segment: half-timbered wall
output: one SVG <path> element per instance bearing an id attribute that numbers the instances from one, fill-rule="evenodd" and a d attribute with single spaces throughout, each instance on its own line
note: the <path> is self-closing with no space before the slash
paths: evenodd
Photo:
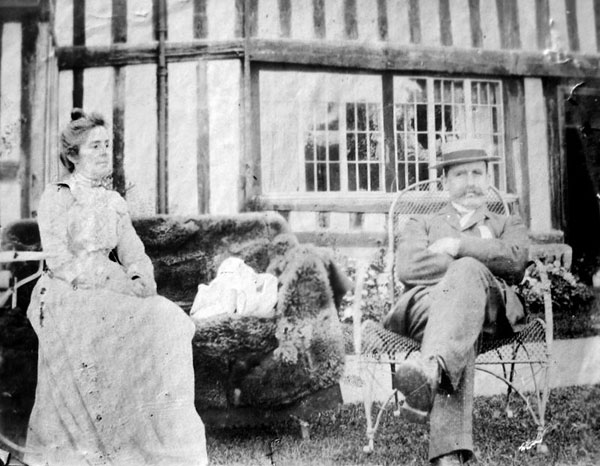
<path id="1" fill-rule="evenodd" d="M 382 229 L 391 193 L 384 192 L 351 200 L 318 195 L 309 199 L 269 197 L 262 178 L 260 75 L 262 70 L 321 71 L 353 74 L 367 72 L 380 77 L 384 85 L 396 76 L 430 76 L 501 80 L 503 91 L 506 169 L 506 189 L 519 200 L 532 227 L 541 230 L 552 228 L 550 186 L 538 184 L 540 173 L 552 179 L 552 159 L 559 149 L 547 138 L 548 118 L 545 107 L 545 79 L 600 77 L 600 5 L 590 0 L 166 0 L 162 11 L 162 0 L 55 0 L 54 31 L 58 64 L 58 127 L 63 127 L 73 106 L 103 112 L 113 126 L 117 188 L 124 192 L 134 214 L 211 212 L 228 213 L 258 206 L 282 211 L 298 231 L 351 231 L 363 236 Z M 22 31 L 6 22 L 2 37 L 2 64 L 22 48 Z M 2 94 L 19 97 L 19 88 L 2 65 Z M 58 175 L 58 165 L 48 159 L 42 173 Z M 19 188 L 4 182 L 0 187 L 13 197 Z M 2 122 L 15 114 L 3 101 Z M 7 207 L 8 216 L 24 215 L 12 205 Z M 33 190 L 27 205 L 33 208 L 38 191 Z M 159 67 L 161 46 L 166 67 L 164 71 Z M 166 40 L 160 45 L 162 17 Z M 160 92 L 161 73 L 165 78 L 165 92 Z M 167 109 L 161 122 L 161 104 Z M 383 150 L 390 151 L 389 140 Z"/>
<path id="2" fill-rule="evenodd" d="M 2 0 L 0 4 L 0 228 L 8 222 L 19 218 L 31 216 L 35 211 L 37 201 L 44 187 L 45 181 L 56 163 L 56 83 L 58 70 L 51 30 L 48 20 L 48 10 L 40 1 L 28 0 L 18 2 Z"/>

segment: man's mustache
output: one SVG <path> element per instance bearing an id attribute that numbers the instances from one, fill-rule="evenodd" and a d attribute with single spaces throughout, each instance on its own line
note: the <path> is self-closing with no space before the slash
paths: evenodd
<path id="1" fill-rule="evenodd" d="M 468 194 L 472 194 L 480 196 L 482 196 L 485 194 L 482 189 L 476 188 L 466 188 L 461 192 L 461 196 L 463 196 Z"/>

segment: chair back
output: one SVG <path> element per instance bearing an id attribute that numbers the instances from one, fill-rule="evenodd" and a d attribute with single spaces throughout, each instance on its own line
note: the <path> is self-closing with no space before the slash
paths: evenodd
<path id="1" fill-rule="evenodd" d="M 407 187 L 398 194 L 391 205 L 388 216 L 388 269 L 390 284 L 390 298 L 393 307 L 398 288 L 403 288 L 403 284 L 396 279 L 395 272 L 395 252 L 398 234 L 404 227 L 409 218 L 416 216 L 427 216 L 435 214 L 445 206 L 449 200 L 449 192 L 444 189 L 442 178 L 427 180 L 415 183 Z M 499 190 L 490 185 L 486 201 L 488 210 L 493 213 L 509 216 L 511 212 L 508 202 Z"/>

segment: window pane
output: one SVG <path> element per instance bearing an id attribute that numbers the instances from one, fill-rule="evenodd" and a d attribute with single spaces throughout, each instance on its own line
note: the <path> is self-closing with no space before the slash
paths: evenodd
<path id="1" fill-rule="evenodd" d="M 314 174 L 314 164 L 310 163 L 306 163 L 308 164 L 305 164 L 305 170 L 306 190 L 309 191 L 315 191 Z"/>
<path id="2" fill-rule="evenodd" d="M 368 112 L 369 130 L 372 131 L 378 131 L 380 126 L 379 119 L 379 113 L 378 106 L 375 104 L 369 104 L 368 107 Z"/>
<path id="3" fill-rule="evenodd" d="M 404 121 L 405 123 L 404 106 L 402 105 L 396 105 L 395 107 L 396 129 L 399 131 L 404 131 L 405 126 Z"/>
<path id="4" fill-rule="evenodd" d="M 307 136 L 307 140 L 305 144 L 305 159 L 306 161 L 313 160 L 314 158 L 314 147 L 312 134 L 309 133 Z"/>
<path id="5" fill-rule="evenodd" d="M 398 190 L 402 190 L 403 189 L 407 186 L 405 181 L 406 177 L 406 168 L 405 164 L 398 164 L 397 167 L 398 176 L 397 179 Z"/>
<path id="6" fill-rule="evenodd" d="M 486 105 L 488 104 L 488 91 L 489 87 L 488 83 L 483 83 L 481 86 L 481 99 L 480 103 Z"/>
<path id="7" fill-rule="evenodd" d="M 458 104 L 464 104 L 465 100 L 464 99 L 464 94 L 463 83 L 461 82 L 455 82 L 454 97 L 454 102 Z"/>
<path id="8" fill-rule="evenodd" d="M 414 163 L 410 163 L 407 167 L 408 171 L 408 184 L 410 185 L 416 182 L 417 181 L 416 176 L 416 168 Z"/>
<path id="9" fill-rule="evenodd" d="M 356 160 L 355 135 L 351 134 L 347 134 L 347 159 L 350 160 Z"/>
<path id="10" fill-rule="evenodd" d="M 380 161 L 380 138 L 378 133 L 371 133 L 369 136 L 369 161 Z"/>
<path id="11" fill-rule="evenodd" d="M 416 108 L 417 114 L 417 123 L 415 127 L 418 131 L 426 131 L 427 129 L 427 105 L 425 104 L 419 104 L 421 105 L 417 105 L 417 110 Z"/>
<path id="12" fill-rule="evenodd" d="M 348 165 L 348 190 L 351 191 L 355 191 L 357 190 L 356 179 L 356 164 L 352 163 Z"/>
<path id="13" fill-rule="evenodd" d="M 423 181 L 429 179 L 429 175 L 428 164 L 426 163 L 418 163 L 418 181 Z"/>
<path id="14" fill-rule="evenodd" d="M 330 173 L 330 191 L 340 191 L 340 163 L 332 163 L 329 165 Z"/>
<path id="15" fill-rule="evenodd" d="M 328 117 L 328 129 L 337 131 L 339 128 L 339 105 L 334 102 L 329 102 L 327 111 Z"/>
<path id="16" fill-rule="evenodd" d="M 498 110 L 496 107 L 492 107 L 492 130 L 493 132 L 497 132 L 499 131 L 498 122 Z"/>
<path id="17" fill-rule="evenodd" d="M 321 136 L 317 141 L 316 154 L 317 152 L 317 160 L 321 161 L 325 161 L 326 159 L 327 152 L 325 142 Z"/>
<path id="18" fill-rule="evenodd" d="M 404 143 L 403 138 L 402 136 L 398 134 L 396 138 L 396 160 L 398 161 L 402 161 L 406 160 L 406 157 Z"/>
<path id="19" fill-rule="evenodd" d="M 368 165 L 364 163 L 360 163 L 358 166 L 359 174 L 358 172 L 359 182 L 359 190 L 368 190 Z"/>
<path id="20" fill-rule="evenodd" d="M 370 147 L 369 142 L 371 134 L 382 135 L 382 75 L 326 72 L 312 72 L 280 70 L 259 70 L 260 128 L 262 183 L 263 193 L 300 192 L 304 190 L 321 191 L 347 191 L 349 187 L 340 183 L 348 177 L 348 165 L 341 160 L 357 160 L 359 156 L 357 134 L 362 133 L 360 158 L 367 160 L 373 152 L 381 151 L 378 146 Z M 380 171 L 382 162 L 380 157 L 376 162 Z M 357 113 L 360 109 L 360 130 Z M 345 134 L 339 134 L 343 127 Z M 348 151 L 342 155 L 341 150 Z"/>
<path id="21" fill-rule="evenodd" d="M 324 163 L 318 163 L 317 166 L 317 191 L 327 191 L 327 165 Z"/>
<path id="22" fill-rule="evenodd" d="M 346 105 L 346 125 L 348 130 L 354 130 L 355 128 L 355 108 L 354 104 L 350 103 L 349 103 L 347 104 Z"/>
<path id="23" fill-rule="evenodd" d="M 358 141 L 358 159 L 361 160 L 366 160 L 367 158 L 367 135 L 365 134 L 359 134 L 357 135 Z"/>
<path id="24" fill-rule="evenodd" d="M 366 120 L 367 119 L 366 112 L 366 104 L 362 103 L 359 103 L 356 105 L 357 109 L 357 130 L 361 131 L 365 131 L 367 129 Z"/>
<path id="25" fill-rule="evenodd" d="M 339 159 L 339 144 L 330 142 L 329 149 L 329 160 L 332 161 L 338 161 Z"/>
<path id="26" fill-rule="evenodd" d="M 379 184 L 379 170 L 378 165 L 376 165 L 372 164 L 370 168 L 370 181 L 371 185 L 370 187 L 371 191 L 377 191 L 380 189 Z"/>

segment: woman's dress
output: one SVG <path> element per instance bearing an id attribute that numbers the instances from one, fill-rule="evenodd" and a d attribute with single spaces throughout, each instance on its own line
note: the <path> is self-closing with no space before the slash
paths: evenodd
<path id="1" fill-rule="evenodd" d="M 28 427 L 26 463 L 30 464 L 67 465 L 202 465 L 207 463 L 204 426 L 194 407 L 194 378 L 191 341 L 196 329 L 190 318 L 175 304 L 157 294 L 152 265 L 132 225 L 125 201 L 116 192 L 92 186 L 74 175 L 65 182 L 50 185 L 43 194 L 38 211 L 38 222 L 44 251 L 48 254 L 48 272 L 41 277 L 33 292 L 28 314 L 39 340 L 38 382 L 35 402 Z M 134 282 L 145 283 L 145 292 L 135 291 Z M 115 249 L 120 263 L 109 260 L 109 253 Z"/>

